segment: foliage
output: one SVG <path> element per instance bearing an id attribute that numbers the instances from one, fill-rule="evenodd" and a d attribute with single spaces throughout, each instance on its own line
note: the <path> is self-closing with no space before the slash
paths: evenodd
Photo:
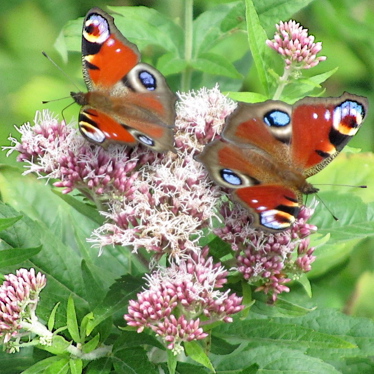
<path id="1" fill-rule="evenodd" d="M 372 373 L 374 369 L 374 325 L 372 320 L 374 305 L 360 296 L 373 274 L 373 258 L 370 250 L 374 233 L 374 195 L 370 189 L 324 186 L 320 198 L 340 221 L 335 221 L 329 211 L 320 203 L 312 220 L 320 229 L 312 238 L 317 258 L 309 277 L 293 283 L 290 294 L 279 297 L 275 305 L 269 305 L 266 299 L 232 274 L 229 286 L 244 298 L 247 307 L 230 323 L 218 323 L 209 327 L 210 339 L 189 342 L 184 345 L 186 356 L 175 356 L 152 334 L 145 332 L 139 334 L 123 320 L 129 302 L 142 290 L 146 268 L 131 255 L 131 248 L 106 247 L 101 256 L 85 241 L 102 219 L 95 208 L 78 196 L 62 195 L 58 190 L 30 175 L 23 176 L 19 168 L 6 163 L 0 170 L 0 266 L 1 274 L 8 274 L 19 268 L 34 268 L 47 276 L 48 284 L 42 292 L 37 314 L 55 333 L 52 345 L 31 344 L 12 356 L 4 352 L 0 356 L 3 374 L 62 373 L 230 373 Z M 282 93 L 281 100 L 292 102 L 307 95 L 319 96 L 326 90 L 328 95 L 345 90 L 363 94 L 369 90 L 369 73 L 365 68 L 374 70 L 371 33 L 364 31 L 372 28 L 374 14 L 368 11 L 369 5 L 362 0 L 360 9 L 363 27 L 357 27 L 359 20 L 351 20 L 350 2 L 328 1 L 321 13 L 319 0 L 277 0 L 255 1 L 248 0 L 222 2 L 209 6 L 202 1 L 195 4 L 200 10 L 188 29 L 172 18 L 149 7 L 109 7 L 123 17 L 116 17 L 116 24 L 126 37 L 139 46 L 144 60 L 156 66 L 165 76 L 173 89 L 184 91 L 218 83 L 232 98 L 252 102 L 265 100 L 273 96 L 279 84 L 281 65 L 273 51 L 264 42 L 273 35 L 275 23 L 292 18 L 298 11 L 301 23 L 312 13 L 317 17 L 308 23 L 311 33 L 320 26 L 322 32 L 316 37 L 327 46 L 323 52 L 328 58 L 324 67 L 319 66 L 303 75 L 303 79 L 290 84 Z M 326 169 L 311 179 L 312 184 L 324 183 L 371 184 L 374 180 L 374 157 L 368 153 L 344 153 Z M 38 94 L 53 94 L 46 87 L 50 84 L 55 88 L 64 86 L 48 71 L 49 76 L 35 76 L 25 85 L 10 82 L 12 93 L 2 105 L 14 102 L 14 92 L 26 104 L 23 108 L 17 103 L 17 122 L 30 115 L 27 107 L 38 107 L 34 101 L 26 101 L 36 83 Z M 80 50 L 82 17 L 67 23 L 56 44 L 63 59 Z M 21 56 L 11 68 L 8 55 L 2 50 L 0 67 L 4 73 L 21 71 L 27 57 Z M 215 259 L 224 260 L 223 244 L 211 234 L 205 238 Z M 369 150 L 373 135 L 368 118 L 364 135 L 356 141 Z M 99 359 L 92 359 L 90 354 L 103 347 L 107 349 Z M 40 11 L 34 6 L 22 2 L 23 9 L 31 9 L 34 15 Z M 12 122 L 12 113 L 5 111 L 4 120 Z M 68 349 L 72 345 L 80 348 L 84 355 Z M 58 95 L 70 90 L 57 88 Z M 50 39 L 44 38 L 47 47 L 53 43 Z M 2 145 L 6 145 L 6 135 L 2 134 Z M 348 69 L 345 58 L 355 67 Z M 79 66 L 79 57 L 74 59 L 74 64 Z M 52 27 L 50 20 L 44 29 Z M 331 16 L 335 10 L 340 16 Z M 193 43 L 188 53 L 188 44 Z"/>

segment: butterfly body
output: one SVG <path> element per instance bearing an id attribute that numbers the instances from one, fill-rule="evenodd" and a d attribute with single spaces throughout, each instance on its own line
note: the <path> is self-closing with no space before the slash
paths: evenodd
<path id="1" fill-rule="evenodd" d="M 140 62 L 140 54 L 135 44 L 128 41 L 119 31 L 114 24 L 112 17 L 98 8 L 93 8 L 87 14 L 83 23 L 82 42 L 82 56 L 83 74 L 89 92 L 70 93 L 74 100 L 82 107 L 79 117 L 79 127 L 83 135 L 90 141 L 105 147 L 110 143 L 123 143 L 130 146 L 140 143 L 158 152 L 173 151 L 176 96 L 171 91 L 161 73 L 150 65 Z"/>
<path id="2" fill-rule="evenodd" d="M 317 173 L 333 160 L 350 139 L 356 134 L 367 112 L 368 104 L 366 98 L 346 93 L 338 98 L 306 98 L 299 101 L 292 106 L 280 101 L 269 101 L 253 104 L 239 103 L 238 107 L 227 119 L 221 138 L 207 145 L 197 159 L 204 164 L 212 178 L 221 186 L 233 189 L 233 197 L 253 214 L 255 226 L 272 231 L 284 230 L 290 227 L 299 213 L 303 195 L 315 193 L 319 190 L 308 182 L 307 178 Z"/>

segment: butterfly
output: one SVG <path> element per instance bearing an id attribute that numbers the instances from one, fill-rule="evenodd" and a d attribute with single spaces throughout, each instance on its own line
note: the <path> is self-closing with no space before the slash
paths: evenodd
<path id="1" fill-rule="evenodd" d="M 92 8 L 86 15 L 83 23 L 82 40 L 82 58 L 83 76 L 89 92 L 70 92 L 76 103 L 82 106 L 79 116 L 79 128 L 84 137 L 91 142 L 105 147 L 110 143 L 123 143 L 130 146 L 140 143 L 158 152 L 174 151 L 174 136 L 175 108 L 176 96 L 170 89 L 161 73 L 153 67 L 148 64 L 140 62 L 140 54 L 136 45 L 128 41 L 115 26 L 113 17 L 99 8 Z"/>
<path id="2" fill-rule="evenodd" d="M 253 215 L 253 226 L 274 232 L 290 228 L 299 214 L 303 194 L 314 194 L 319 190 L 305 180 L 317 173 L 333 160 L 359 129 L 368 111 L 368 100 L 364 97 L 346 93 L 337 98 L 317 98 L 307 97 L 298 101 L 293 106 L 283 102 L 270 100 L 253 104 L 240 102 L 232 114 L 228 117 L 220 139 L 214 141 L 206 145 L 202 153 L 196 159 L 204 164 L 212 179 L 221 186 L 233 189 L 233 197 Z"/>

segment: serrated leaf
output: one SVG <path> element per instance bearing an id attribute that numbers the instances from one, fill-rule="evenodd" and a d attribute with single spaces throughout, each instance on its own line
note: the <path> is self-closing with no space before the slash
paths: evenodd
<path id="1" fill-rule="evenodd" d="M 351 347 L 328 347 L 324 345 L 313 344 L 308 347 L 308 353 L 324 360 L 334 360 L 334 357 L 340 357 L 340 359 L 358 357 L 366 357 L 374 355 L 374 344 L 373 340 L 374 332 L 374 323 L 371 319 L 348 316 L 334 309 L 318 309 L 302 317 L 292 318 L 292 323 L 324 334 L 350 342 Z M 284 323 L 285 319 L 274 319 L 278 323 Z"/>
<path id="2" fill-rule="evenodd" d="M 112 371 L 112 365 L 113 365 L 112 361 L 112 357 L 106 357 L 95 360 L 91 362 L 87 365 L 85 373 L 88 374 L 110 374 Z"/>
<path id="3" fill-rule="evenodd" d="M 259 293 L 255 293 L 256 301 L 252 307 L 251 312 L 262 316 L 275 317 L 288 317 L 286 318 L 294 317 L 298 317 L 306 315 L 310 313 L 314 308 L 307 308 L 296 304 L 286 300 L 279 296 L 275 305 L 268 305 L 268 298 L 264 295 L 260 295 Z"/>
<path id="4" fill-rule="evenodd" d="M 144 283 L 143 280 L 127 275 L 116 281 L 116 282 L 110 289 L 107 295 L 100 305 L 97 306 L 93 311 L 95 319 L 88 324 L 87 329 L 88 334 L 99 324 L 104 320 L 113 316 L 117 311 L 121 310 L 125 313 L 128 302 L 131 299 L 135 299 L 137 293 L 141 291 L 141 288 Z"/>
<path id="5" fill-rule="evenodd" d="M 212 336 L 211 352 L 214 354 L 219 355 L 224 355 L 232 353 L 238 348 L 239 348 L 240 344 L 231 344 L 229 343 L 224 339 L 214 336 Z"/>
<path id="6" fill-rule="evenodd" d="M 155 374 L 160 373 L 150 361 L 145 350 L 141 348 L 127 348 L 125 349 L 119 349 L 113 351 L 113 355 L 114 359 L 113 362 L 116 374 L 140 373 Z"/>
<path id="7" fill-rule="evenodd" d="M 155 347 L 161 350 L 165 351 L 164 345 L 160 343 L 160 341 L 155 337 L 146 333 L 138 333 L 134 331 L 122 331 L 121 335 L 116 341 L 114 345 L 114 350 L 119 349 L 129 348 L 133 348 L 146 345 Z"/>
<path id="8" fill-rule="evenodd" d="M 89 303 L 91 308 L 93 308 L 99 304 L 103 299 L 105 295 L 106 291 L 102 284 L 101 284 L 100 280 L 97 276 L 97 272 L 95 268 L 93 268 L 92 264 L 88 264 L 86 261 L 82 261 L 81 267 L 83 280 L 85 285 L 86 293 L 86 297 Z"/>
<path id="9" fill-rule="evenodd" d="M 202 347 L 199 343 L 195 341 L 190 341 L 192 342 L 185 342 L 184 345 L 185 350 L 187 354 L 190 358 L 206 367 L 212 371 L 215 372 L 215 370 L 210 360 Z"/>
<path id="10" fill-rule="evenodd" d="M 67 203 L 77 211 L 86 217 L 100 225 L 102 225 L 103 224 L 105 220 L 103 216 L 98 212 L 96 208 L 73 197 L 67 194 L 64 194 L 57 190 L 53 189 L 52 188 L 52 192 Z"/>
<path id="11" fill-rule="evenodd" d="M 243 368 L 248 368 L 248 370 L 254 370 L 257 368 L 252 366 L 254 362 L 258 365 L 258 373 L 284 374 L 288 373 L 297 374 L 342 374 L 331 365 L 322 361 L 317 358 L 308 356 L 299 351 L 284 348 L 280 346 L 272 345 L 274 346 L 258 347 L 254 348 L 250 347 L 230 355 L 217 357 L 216 371 L 222 373 L 241 373 Z"/>
<path id="12" fill-rule="evenodd" d="M 266 30 L 269 31 L 275 30 L 275 24 L 282 20 L 284 21 L 287 20 L 300 10 L 309 4 L 314 0 L 253 0 L 260 19 L 261 23 Z"/>
<path id="13" fill-rule="evenodd" d="M 284 347 L 303 350 L 309 348 L 330 349 L 334 348 L 339 349 L 354 349 L 355 345 L 342 338 L 319 332 L 306 327 L 290 323 L 294 319 L 279 322 L 275 322 L 267 320 L 257 320 L 236 321 L 230 324 L 224 324 L 214 329 L 213 335 L 226 339 L 234 343 L 250 343 L 252 347 L 276 344 L 280 344 Z"/>

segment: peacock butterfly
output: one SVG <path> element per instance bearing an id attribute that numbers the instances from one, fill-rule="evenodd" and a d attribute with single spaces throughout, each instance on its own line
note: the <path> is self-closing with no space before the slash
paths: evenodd
<path id="1" fill-rule="evenodd" d="M 128 41 L 120 32 L 115 25 L 112 17 L 99 8 L 92 8 L 87 14 L 83 22 L 82 41 L 82 62 L 84 79 L 88 89 L 88 93 L 80 92 L 72 92 L 71 96 L 82 107 L 79 116 L 79 128 L 84 137 L 90 141 L 105 147 L 112 142 L 118 142 L 133 146 L 140 143 L 158 152 L 173 151 L 176 96 L 170 89 L 161 73 L 153 67 L 145 63 L 140 63 L 140 54 L 136 45 Z"/>
<path id="2" fill-rule="evenodd" d="M 317 98 L 307 97 L 298 101 L 292 106 L 280 101 L 269 100 L 262 103 L 249 104 L 240 102 L 234 112 L 228 117 L 220 139 L 207 144 L 197 160 L 204 164 L 212 179 L 222 186 L 234 189 L 233 197 L 253 214 L 254 226 L 274 232 L 290 228 L 298 214 L 302 203 L 302 195 L 315 193 L 319 190 L 305 180 L 317 173 L 333 160 L 359 129 L 367 113 L 369 101 L 364 97 L 345 93 L 337 98 Z"/>

